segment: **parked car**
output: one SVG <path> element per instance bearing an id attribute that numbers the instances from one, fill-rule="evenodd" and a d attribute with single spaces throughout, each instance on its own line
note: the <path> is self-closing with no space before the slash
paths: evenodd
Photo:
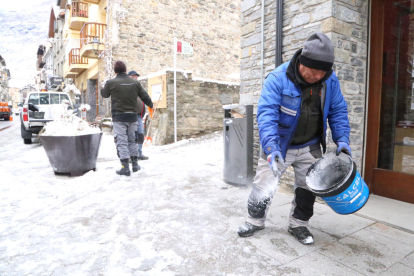
<path id="1" fill-rule="evenodd" d="M 16 116 L 20 114 L 22 112 L 23 104 L 24 104 L 23 102 L 19 102 L 18 104 L 17 102 L 17 108 L 13 108 L 13 111 Z"/>
<path id="2" fill-rule="evenodd" d="M 63 101 L 67 101 L 69 104 L 69 109 L 73 108 L 71 100 L 68 94 L 64 92 L 56 92 L 42 91 L 40 92 L 30 92 L 27 96 L 20 113 L 21 125 L 21 136 L 24 140 L 24 144 L 31 144 L 33 140 L 31 140 L 34 135 L 38 135 L 41 130 L 42 130 L 46 123 L 54 120 L 55 114 L 58 109 L 61 105 Z"/>

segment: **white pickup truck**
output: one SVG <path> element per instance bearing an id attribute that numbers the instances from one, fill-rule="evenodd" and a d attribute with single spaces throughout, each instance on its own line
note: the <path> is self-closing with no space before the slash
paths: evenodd
<path id="1" fill-rule="evenodd" d="M 55 113 L 60 108 L 63 101 L 66 100 L 69 104 L 69 109 L 73 108 L 72 102 L 68 94 L 64 92 L 54 92 L 43 91 L 39 92 L 32 92 L 28 94 L 20 113 L 21 125 L 21 136 L 24 140 L 24 144 L 31 144 L 33 135 L 35 134 L 37 135 L 43 128 L 46 123 L 54 120 Z"/>

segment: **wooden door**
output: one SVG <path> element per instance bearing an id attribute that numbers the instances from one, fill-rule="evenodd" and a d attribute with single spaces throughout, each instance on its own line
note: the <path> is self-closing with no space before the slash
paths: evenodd
<path id="1" fill-rule="evenodd" d="M 368 106 L 367 142 L 365 168 L 365 180 L 374 194 L 411 203 L 414 203 L 414 145 L 409 145 L 414 138 L 414 48 L 414 1 L 378 0 L 372 0 L 371 11 L 371 27 L 369 87 Z"/>

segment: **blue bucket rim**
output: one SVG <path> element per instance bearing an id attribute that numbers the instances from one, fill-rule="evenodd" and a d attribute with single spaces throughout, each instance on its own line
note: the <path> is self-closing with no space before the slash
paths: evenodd
<path id="1" fill-rule="evenodd" d="M 322 162 L 323 160 L 327 155 L 319 159 L 312 164 L 309 168 L 306 174 L 306 183 L 308 188 L 314 193 L 319 196 L 324 197 L 328 197 L 332 195 L 335 195 L 339 193 L 339 189 L 343 191 L 344 189 L 340 189 L 341 185 L 342 186 L 349 180 L 353 173 L 357 174 L 356 173 L 357 170 L 356 165 L 352 158 L 347 154 L 346 155 L 351 163 L 351 168 L 347 174 L 348 175 L 345 175 L 343 179 L 336 184 L 331 186 L 330 188 L 324 190 L 320 190 L 312 189 L 308 184 L 308 176 L 318 163 Z M 344 153 L 339 153 L 342 154 L 346 154 Z"/>

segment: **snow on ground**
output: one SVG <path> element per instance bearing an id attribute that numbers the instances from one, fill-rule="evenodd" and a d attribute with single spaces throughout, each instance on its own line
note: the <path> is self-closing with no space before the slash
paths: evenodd
<path id="1" fill-rule="evenodd" d="M 0 275 L 206 275 L 372 275 L 387 271 L 388 275 L 410 275 L 414 270 L 412 263 L 414 256 L 414 235 L 355 215 L 343 216 L 336 214 L 324 204 L 315 203 L 315 213 L 310 223 L 310 229 L 315 239 L 315 245 L 305 246 L 299 243 L 286 231 L 292 196 L 276 193 L 269 211 L 265 229 L 249 238 L 239 238 L 235 232 L 244 221 L 246 216 L 247 198 L 251 190 L 228 185 L 222 181 L 223 143 L 221 132 L 173 145 L 145 148 L 143 152 L 151 158 L 140 163 L 142 170 L 129 177 L 116 175 L 114 171 L 120 167 L 115 148 L 112 135 L 104 133 L 96 170 L 79 177 L 55 176 L 42 146 L 38 143 L 25 146 L 19 136 L 20 122 L 16 121 L 13 126 L 0 132 Z"/>
<path id="2" fill-rule="evenodd" d="M 30 154 L 15 158 L 13 163 L 1 158 L 0 211 L 0 274 L 19 275 L 30 273 L 37 275 L 90 275 L 99 271 L 114 275 L 130 274 L 139 275 L 173 275 L 172 270 L 179 271 L 184 264 L 195 272 L 199 269 L 199 263 L 210 262 L 214 258 L 221 258 L 219 253 L 207 254 L 210 245 L 222 243 L 223 236 L 218 240 L 213 238 L 213 233 L 228 232 L 228 214 L 236 214 L 239 218 L 231 231 L 232 240 L 236 239 L 235 230 L 244 217 L 246 201 L 249 190 L 236 188 L 222 182 L 222 167 L 223 157 L 221 133 L 173 145 L 144 148 L 144 152 L 151 159 L 138 162 L 143 169 L 129 177 L 116 175 L 115 170 L 120 168 L 112 135 L 104 133 L 97 164 L 97 169 L 79 177 L 55 176 L 43 148 L 38 144 L 28 145 Z M 198 253 L 201 260 L 191 259 L 191 255 Z M 9 154 L 13 151 L 2 149 L 1 154 Z M 222 245 L 223 252 L 231 250 Z M 237 262 L 237 249 L 233 254 Z M 229 205 L 223 212 L 220 208 Z"/>

